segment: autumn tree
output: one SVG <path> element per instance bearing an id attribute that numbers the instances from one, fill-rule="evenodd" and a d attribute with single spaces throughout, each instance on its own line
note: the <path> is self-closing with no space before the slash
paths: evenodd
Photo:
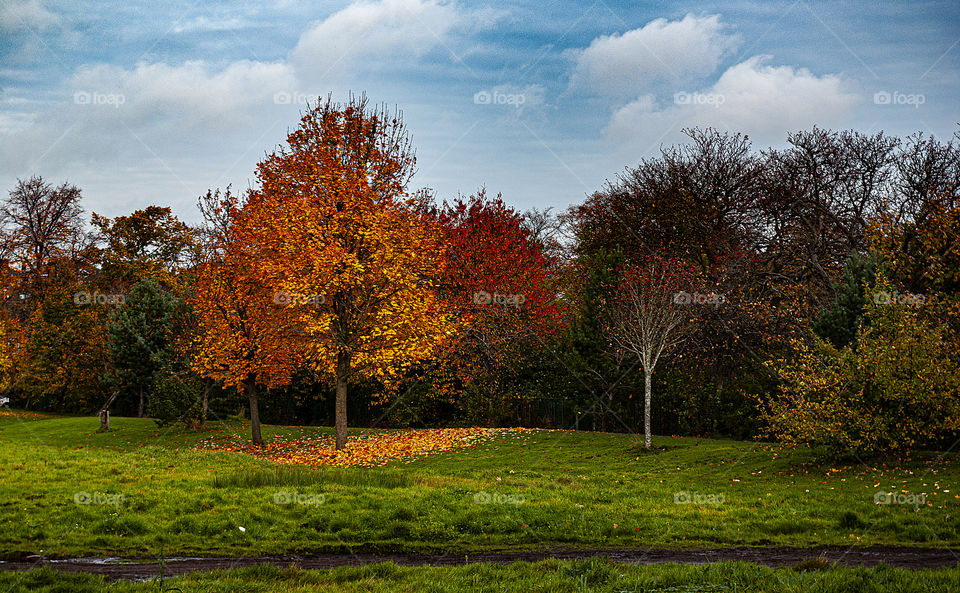
<path id="1" fill-rule="evenodd" d="M 781 378 L 780 389 L 761 398 L 763 414 L 770 435 L 789 445 L 823 446 L 832 454 L 868 455 L 890 451 L 902 451 L 936 443 L 939 437 L 960 429 L 960 366 L 952 357 L 955 344 L 944 327 L 928 319 L 922 310 L 931 303 L 911 293 L 907 299 L 889 298 L 899 290 L 881 271 L 875 285 L 867 287 L 864 316 L 868 322 L 859 325 L 854 343 L 838 348 L 814 335 L 805 340 L 795 340 L 792 355 L 772 359 L 768 364 Z"/>
<path id="2" fill-rule="evenodd" d="M 108 281 L 116 282 L 128 288 L 144 278 L 151 278 L 169 287 L 174 284 L 173 276 L 183 264 L 192 239 L 191 229 L 174 215 L 169 207 L 149 206 L 126 216 L 119 216 L 112 219 L 93 213 L 92 223 L 98 230 L 98 239 L 101 243 L 101 271 Z"/>
<path id="3" fill-rule="evenodd" d="M 960 197 L 947 192 L 927 195 L 911 216 L 898 217 L 888 212 L 872 220 L 870 235 L 871 246 L 883 257 L 894 277 L 903 282 L 908 290 L 919 292 L 935 292 L 953 294 L 960 292 L 960 233 L 955 232 L 960 226 Z"/>
<path id="4" fill-rule="evenodd" d="M 48 293 L 38 308 L 33 311 L 25 329 L 24 343 L 14 355 L 14 363 L 17 367 L 16 389 L 26 395 L 28 407 L 34 401 L 43 409 L 62 411 L 86 412 L 99 405 L 103 388 L 101 380 L 107 361 L 105 318 L 108 310 L 115 305 L 77 302 L 77 287 L 64 286 Z"/>
<path id="5" fill-rule="evenodd" d="M 343 449 L 347 439 L 347 385 L 356 374 L 387 380 L 406 364 L 430 357 L 450 330 L 443 307 L 437 298 L 438 276 L 444 267 L 442 235 L 436 223 L 416 208 L 416 201 L 406 191 L 416 161 L 400 114 L 369 106 L 362 95 L 340 105 L 329 98 L 303 114 L 299 128 L 289 134 L 285 145 L 261 162 L 257 171 L 258 187 L 252 191 L 244 210 L 243 243 L 252 252 L 257 254 L 256 267 L 264 283 L 289 296 L 288 309 L 302 324 L 316 369 L 334 376 L 336 383 L 335 423 L 337 449 Z"/>
<path id="6" fill-rule="evenodd" d="M 716 303 L 708 302 L 707 295 L 697 293 L 693 275 L 682 263 L 651 255 L 643 264 L 628 267 L 622 274 L 617 296 L 612 309 L 612 340 L 617 347 L 639 358 L 644 376 L 644 423 L 646 448 L 651 448 L 651 397 L 653 373 L 661 356 L 676 348 L 686 339 L 695 322 L 693 308 L 720 304 L 718 295 L 710 295 Z"/>
<path id="7" fill-rule="evenodd" d="M 522 215 L 504 203 L 501 196 L 489 197 L 482 188 L 477 194 L 447 202 L 436 214 L 444 230 L 447 258 L 442 287 L 444 302 L 448 304 L 457 329 L 454 344 L 441 365 L 461 381 L 459 402 L 462 412 L 472 420 L 490 424 L 519 421 L 520 404 L 533 391 L 531 381 L 539 356 L 558 335 L 563 322 L 563 311 L 557 299 L 556 269 L 557 261 L 532 234 Z"/>
<path id="8" fill-rule="evenodd" d="M 227 388 L 233 387 L 245 393 L 248 398 L 252 440 L 255 445 L 263 445 L 259 416 L 259 385 L 271 387 L 287 384 L 294 369 L 302 360 L 302 332 L 291 310 L 278 305 L 273 297 L 276 293 L 261 281 L 259 273 L 266 253 L 250 248 L 236 236 L 243 217 L 238 197 L 228 191 L 224 196 L 209 193 L 207 201 L 201 198 L 200 204 L 207 223 L 205 259 L 198 266 L 192 292 L 188 300 L 193 307 L 199 322 L 191 354 L 194 369 L 205 378 L 221 382 Z"/>
<path id="9" fill-rule="evenodd" d="M 928 322 L 942 327 L 948 339 L 955 343 L 960 343 L 960 230 L 960 196 L 954 194 L 952 190 L 928 193 L 912 206 L 916 210 L 900 217 L 888 211 L 871 222 L 870 244 L 882 259 L 892 278 L 902 287 L 901 292 L 922 295 L 929 303 L 921 310 Z M 960 362 L 958 354 L 954 352 L 953 359 Z"/>

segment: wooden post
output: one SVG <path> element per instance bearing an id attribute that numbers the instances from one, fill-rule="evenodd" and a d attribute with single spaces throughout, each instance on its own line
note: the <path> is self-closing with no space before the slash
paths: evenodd
<path id="1" fill-rule="evenodd" d="M 100 419 L 100 431 L 110 431 L 109 414 L 109 408 L 110 406 L 119 394 L 119 388 L 112 393 L 112 394 L 99 411 L 98 416 Z"/>

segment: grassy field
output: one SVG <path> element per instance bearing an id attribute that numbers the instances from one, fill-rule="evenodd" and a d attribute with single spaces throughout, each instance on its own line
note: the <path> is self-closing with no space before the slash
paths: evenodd
<path id="1" fill-rule="evenodd" d="M 960 569 L 913 571 L 885 567 L 849 569 L 831 567 L 817 570 L 771 569 L 745 563 L 726 563 L 702 566 L 668 564 L 656 565 L 626 565 L 596 559 L 588 561 L 547 561 L 539 563 L 519 563 L 503 566 L 479 564 L 459 567 L 404 568 L 390 563 L 362 567 L 317 571 L 307 571 L 261 566 L 236 571 L 199 573 L 164 581 L 164 590 L 191 592 L 258 593 L 334 591 L 341 592 L 415 592 L 422 593 L 495 591 L 499 592 L 657 592 L 664 593 L 746 591 L 757 593 L 844 592 L 953 593 L 960 578 Z M 0 590 L 10 593 L 92 593 L 106 590 L 118 593 L 158 592 L 158 582 L 110 582 L 94 576 L 81 574 L 67 575 L 42 569 L 24 573 L 0 573 Z"/>
<path id="2" fill-rule="evenodd" d="M 956 455 L 920 454 L 906 462 L 821 464 L 806 449 L 784 450 L 766 444 L 686 438 L 654 438 L 656 452 L 646 453 L 632 435 L 559 431 L 527 431 L 505 435 L 479 446 L 374 468 L 319 468 L 281 466 L 236 452 L 197 450 L 199 440 L 248 431 L 242 424 L 211 424 L 199 433 L 179 428 L 160 431 L 150 419 L 113 418 L 114 431 L 98 434 L 96 418 L 22 418 L 0 416 L 0 555 L 10 559 L 38 553 L 48 557 L 103 556 L 249 555 L 316 552 L 437 551 L 453 553 L 531 548 L 710 547 L 741 545 L 890 545 L 960 546 L 960 475 Z M 330 431 L 324 428 L 265 427 L 267 439 L 301 438 Z"/>

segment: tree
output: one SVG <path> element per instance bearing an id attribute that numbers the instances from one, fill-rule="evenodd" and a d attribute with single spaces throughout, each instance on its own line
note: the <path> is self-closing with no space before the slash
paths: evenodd
<path id="1" fill-rule="evenodd" d="M 150 279 L 143 279 L 136 284 L 122 306 L 110 315 L 107 327 L 109 338 L 108 347 L 110 355 L 111 369 L 106 378 L 107 382 L 137 395 L 138 403 L 137 411 L 138 417 L 144 417 L 146 394 L 154 383 L 156 373 L 165 366 L 173 356 L 173 346 L 180 328 L 178 323 L 183 315 L 183 304 L 178 298 L 160 287 L 158 283 Z"/>
<path id="2" fill-rule="evenodd" d="M 174 423 L 181 422 L 192 428 L 199 428 L 204 420 L 205 411 L 202 406 L 201 397 L 204 387 L 201 380 L 187 369 L 176 366 L 166 366 L 157 371 L 154 375 L 151 387 L 151 395 L 148 408 L 150 415 L 160 427 Z"/>
<path id="3" fill-rule="evenodd" d="M 834 290 L 836 297 L 830 308 L 822 312 L 811 324 L 811 329 L 822 338 L 827 339 L 838 349 L 854 342 L 858 331 L 864 307 L 866 303 L 865 286 L 872 286 L 876 280 L 877 256 L 871 253 L 865 257 L 853 251 L 845 265 L 843 277 Z M 855 342 L 852 347 L 857 348 Z"/>
<path id="4" fill-rule="evenodd" d="M 960 197 L 947 192 L 927 194 L 912 215 L 899 218 L 890 213 L 884 213 L 871 221 L 869 237 L 872 247 L 882 255 L 893 276 L 902 281 L 909 290 L 920 292 L 937 292 L 954 294 L 960 292 L 960 233 L 955 232 L 960 226 Z"/>
<path id="5" fill-rule="evenodd" d="M 693 276 L 682 263 L 658 257 L 649 257 L 643 265 L 629 267 L 624 271 L 619 285 L 618 296 L 613 307 L 611 337 L 616 346 L 638 357 L 644 373 L 644 410 L 645 448 L 651 448 L 651 387 L 652 377 L 660 357 L 681 344 L 687 337 L 694 324 L 691 308 L 696 305 L 697 293 L 691 294 L 694 288 Z"/>
<path id="6" fill-rule="evenodd" d="M 545 343 L 556 338 L 563 325 L 563 309 L 557 299 L 557 260 L 544 252 L 542 244 L 535 240 L 523 217 L 504 203 L 500 195 L 490 199 L 482 188 L 476 195 L 446 203 L 436 216 L 444 230 L 447 255 L 442 289 L 443 299 L 451 308 L 451 316 L 458 328 L 453 345 L 441 364 L 461 381 L 460 406 L 470 420 L 484 422 L 490 425 L 519 421 L 519 405 L 531 391 L 527 382 L 538 354 L 547 348 Z"/>
<path id="7" fill-rule="evenodd" d="M 103 390 L 101 380 L 107 361 L 104 308 L 111 305 L 79 304 L 75 296 L 77 287 L 62 287 L 52 292 L 30 316 L 25 333 L 30 332 L 23 340 L 24 344 L 14 356 L 14 363 L 18 367 L 17 388 L 27 395 L 27 407 L 33 400 L 47 410 L 85 412 L 95 408 Z"/>
<path id="8" fill-rule="evenodd" d="M 844 263 L 852 251 L 865 252 L 867 224 L 870 218 L 880 211 L 895 186 L 894 165 L 899 141 L 879 133 L 872 136 L 850 131 L 836 132 L 815 128 L 788 136 L 789 148 L 765 152 L 762 208 L 765 225 L 762 270 L 770 280 L 800 288 L 804 296 L 795 314 L 808 317 L 827 306 L 834 298 L 833 288 L 841 275 Z"/>
<path id="9" fill-rule="evenodd" d="M 795 320 L 779 316 L 777 305 L 786 300 L 778 283 L 770 281 L 762 267 L 769 226 L 765 217 L 765 161 L 751 150 L 750 139 L 740 134 L 722 133 L 712 129 L 686 129 L 690 143 L 662 149 L 659 157 L 641 160 L 567 214 L 575 236 L 573 269 L 593 273 L 603 255 L 621 252 L 624 262 L 642 265 L 648 255 L 674 259 L 694 269 L 719 292 L 729 297 L 724 307 L 703 309 L 698 339 L 686 354 L 696 361 L 698 372 L 688 389 L 677 393 L 678 397 L 720 400 L 745 410 L 753 405 L 741 395 L 742 385 L 753 383 L 765 354 L 765 339 L 786 333 Z M 589 366 L 604 374 L 602 389 L 613 400 L 613 384 L 625 391 L 631 382 L 608 356 L 594 357 Z M 609 282 L 602 288 L 607 294 L 583 291 L 571 291 L 574 299 L 589 297 L 600 302 L 614 299 L 617 282 Z M 687 403 L 686 410 L 695 415 L 700 404 Z M 574 310 L 587 312 L 585 305 L 574 303 Z"/>
<path id="10" fill-rule="evenodd" d="M 419 210 L 417 201 L 405 192 L 416 161 L 400 114 L 389 114 L 385 108 L 370 109 L 363 95 L 340 106 L 329 98 L 302 116 L 299 128 L 288 135 L 286 146 L 268 156 L 257 168 L 259 187 L 251 192 L 247 203 L 243 242 L 262 256 L 258 269 L 265 283 L 291 296 L 288 307 L 303 325 L 316 369 L 334 376 L 336 383 L 336 447 L 342 450 L 347 440 L 347 384 L 358 372 L 386 381 L 406 364 L 431 357 L 451 330 L 437 292 L 444 263 L 443 237 L 437 224 Z"/>
<path id="11" fill-rule="evenodd" d="M 611 348 L 612 308 L 624 264 L 622 252 L 618 249 L 610 254 L 603 249 L 598 252 L 578 258 L 569 281 L 565 287 L 566 295 L 574 307 L 567 333 L 564 337 L 564 365 L 574 376 L 573 393 L 581 408 L 600 413 L 600 430 L 608 430 L 608 417 L 614 408 L 616 396 L 631 388 L 632 369 L 638 362 L 629 367 L 623 349 Z M 589 399 L 583 400 L 581 386 L 589 393 Z"/>
<path id="12" fill-rule="evenodd" d="M 960 197 L 951 191 L 925 193 L 914 206 L 915 211 L 901 218 L 888 212 L 876 217 L 872 222 L 869 235 L 871 247 L 882 257 L 891 277 L 910 292 L 925 295 L 930 304 L 922 309 L 930 322 L 944 327 L 956 342 L 960 342 L 960 232 Z"/>
<path id="13" fill-rule="evenodd" d="M 0 205 L 0 222 L 5 230 L 10 259 L 19 272 L 24 292 L 28 295 L 34 307 L 38 306 L 48 291 L 58 286 L 77 279 L 67 266 L 81 263 L 87 244 L 82 222 L 81 193 L 78 187 L 64 183 L 55 188 L 40 177 L 35 176 L 26 181 L 20 179 L 8 199 Z"/>
<path id="14" fill-rule="evenodd" d="M 192 234 L 188 226 L 173 216 L 169 207 L 150 206 L 126 216 L 120 216 L 112 219 L 93 213 L 92 224 L 99 229 L 99 240 L 105 244 L 101 251 L 101 272 L 110 280 L 118 282 L 125 286 L 131 286 L 142 278 L 151 278 L 169 287 L 174 284 L 173 275 L 183 262 L 184 256 L 192 240 Z"/>
<path id="15" fill-rule="evenodd" d="M 858 328 L 855 349 L 849 345 L 839 349 L 816 336 L 794 342 L 793 355 L 771 360 L 769 365 L 781 379 L 780 390 L 761 400 L 769 434 L 785 443 L 826 447 L 831 454 L 869 455 L 889 451 L 901 451 L 936 442 L 942 434 L 960 429 L 960 364 L 950 358 L 956 343 L 949 339 L 945 328 L 926 319 L 922 311 L 926 304 L 923 299 L 889 299 L 896 287 L 880 272 L 875 286 L 868 288 L 864 316 L 869 321 Z"/>
<path id="16" fill-rule="evenodd" d="M 258 384 L 274 387 L 289 383 L 294 368 L 303 361 L 302 349 L 303 335 L 293 311 L 277 305 L 269 288 L 261 281 L 258 269 L 263 262 L 264 252 L 245 249 L 246 245 L 236 237 L 243 217 L 237 197 L 228 190 L 221 200 L 218 194 L 208 194 L 209 200 L 201 199 L 201 209 L 207 222 L 208 248 L 203 262 L 198 265 L 194 286 L 188 301 L 193 307 L 199 322 L 192 350 L 193 367 L 202 377 L 221 382 L 226 388 L 234 387 L 248 395 L 252 442 L 258 446 L 263 444 L 260 425 Z M 219 199 L 219 205 L 211 204 Z"/>
<path id="17" fill-rule="evenodd" d="M 627 169 L 605 187 L 568 212 L 576 241 L 574 255 L 582 256 L 604 250 L 612 252 L 619 247 L 628 260 L 640 261 L 647 255 L 658 254 L 683 261 L 709 275 L 734 261 L 754 255 L 764 229 L 760 214 L 762 163 L 751 151 L 749 139 L 742 135 L 721 134 L 715 130 L 685 129 L 684 133 L 692 140 L 689 144 L 662 150 L 659 158 L 644 159 L 635 167 Z"/>
<path id="18" fill-rule="evenodd" d="M 898 220 L 912 220 L 922 225 L 927 204 L 942 201 L 945 197 L 960 198 L 960 131 L 956 131 L 951 140 L 944 142 L 938 141 L 932 136 L 925 138 L 918 132 L 907 137 L 905 144 L 897 154 L 895 162 L 896 172 L 896 189 L 891 194 L 891 203 L 887 205 L 886 212 Z"/>

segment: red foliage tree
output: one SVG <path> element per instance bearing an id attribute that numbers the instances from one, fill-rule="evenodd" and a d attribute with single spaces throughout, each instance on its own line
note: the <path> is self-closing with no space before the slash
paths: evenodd
<path id="1" fill-rule="evenodd" d="M 490 424 L 509 410 L 504 398 L 523 398 L 510 378 L 522 364 L 525 357 L 542 348 L 543 342 L 557 335 L 563 323 L 564 310 L 557 298 L 556 271 L 559 263 L 530 234 L 522 215 L 505 204 L 500 195 L 490 199 L 482 189 L 476 195 L 446 203 L 435 215 L 445 230 L 448 264 L 445 273 L 444 294 L 459 328 L 457 347 L 448 362 L 455 376 L 479 389 L 485 409 L 485 420 Z"/>

